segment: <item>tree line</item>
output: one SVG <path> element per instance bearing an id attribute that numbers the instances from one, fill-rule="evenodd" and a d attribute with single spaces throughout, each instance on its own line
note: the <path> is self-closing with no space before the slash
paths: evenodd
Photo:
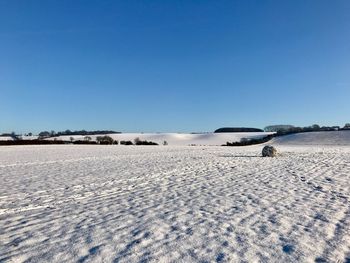
<path id="1" fill-rule="evenodd" d="M 60 136 L 64 136 L 81 135 L 85 136 L 90 135 L 98 135 L 113 134 L 117 134 L 122 132 L 118 132 L 110 130 L 102 130 L 90 131 L 82 130 L 72 131 L 68 129 L 68 130 L 57 132 L 53 131 L 53 130 L 49 132 L 50 131 L 43 131 L 38 134 L 40 138 L 46 138 Z"/>
<path id="2" fill-rule="evenodd" d="M 214 131 L 214 133 L 234 133 L 251 132 L 263 132 L 263 130 L 261 129 L 256 128 L 238 127 L 222 127 L 224 128 L 220 128 Z"/>

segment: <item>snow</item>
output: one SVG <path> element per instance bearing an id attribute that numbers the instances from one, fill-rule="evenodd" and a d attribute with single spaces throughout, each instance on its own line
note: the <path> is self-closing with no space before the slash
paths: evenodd
<path id="1" fill-rule="evenodd" d="M 274 158 L 260 158 L 262 145 L 243 147 L 221 147 L 145 146 L 59 145 L 0 147 L 0 262 L 212 262 L 345 262 L 350 260 L 350 182 L 350 146 L 302 146 L 276 145 L 281 156 Z"/>
<path id="2" fill-rule="evenodd" d="M 0 141 L 11 141 L 14 139 L 12 137 L 8 136 L 0 136 Z"/>
<path id="3" fill-rule="evenodd" d="M 226 142 L 237 142 L 244 138 L 252 139 L 265 137 L 274 133 L 268 132 L 251 132 L 247 133 L 205 133 L 197 134 L 175 133 L 131 133 L 111 134 L 107 134 L 115 140 L 122 141 L 134 141 L 135 138 L 139 138 L 142 140 L 152 141 L 162 145 L 164 141 L 167 141 L 168 145 L 180 146 L 197 145 L 218 145 L 226 144 Z M 84 140 L 85 136 L 79 135 L 73 136 L 62 136 L 50 138 L 48 139 L 53 140 L 62 140 L 69 141 L 71 137 L 75 140 Z M 98 136 L 104 136 L 102 135 L 90 135 L 91 139 L 95 141 Z"/>

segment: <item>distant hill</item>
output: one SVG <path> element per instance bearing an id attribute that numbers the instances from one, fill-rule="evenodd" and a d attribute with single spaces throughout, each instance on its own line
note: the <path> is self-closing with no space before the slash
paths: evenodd
<path id="1" fill-rule="evenodd" d="M 223 127 L 225 128 L 220 128 L 214 131 L 214 133 L 232 133 L 249 132 L 264 132 L 262 131 L 264 130 L 255 128 L 237 127 Z"/>
<path id="2" fill-rule="evenodd" d="M 251 132 L 247 133 L 205 133 L 201 134 L 179 133 L 132 133 L 110 134 L 109 135 L 113 140 L 122 141 L 129 141 L 133 142 L 137 138 L 143 141 L 149 141 L 158 143 L 159 145 L 163 145 L 165 140 L 167 145 L 174 146 L 202 145 L 217 145 L 217 146 L 225 144 L 228 142 L 240 142 L 244 137 L 244 140 L 260 139 L 268 136 L 274 133 L 262 132 Z M 47 140 L 53 140 L 72 141 L 85 140 L 85 135 L 75 135 L 71 136 L 69 135 L 67 136 L 61 136 L 48 138 Z M 98 135 L 90 135 L 91 142 L 97 140 Z"/>
<path id="3" fill-rule="evenodd" d="M 46 138 L 58 136 L 64 136 L 83 135 L 85 136 L 90 135 L 97 135 L 116 134 L 120 134 L 121 132 L 112 131 L 108 130 L 101 130 L 91 131 L 81 130 L 75 131 L 65 130 L 67 131 L 62 131 L 58 132 L 52 131 L 51 132 L 47 131 L 43 131 L 39 133 L 39 138 Z"/>
<path id="4" fill-rule="evenodd" d="M 350 145 L 350 130 L 344 130 L 340 131 L 330 131 L 312 132 L 308 132 L 292 134 L 277 137 L 273 140 L 273 144 L 282 145 L 316 145 L 320 146 L 325 145 Z"/>

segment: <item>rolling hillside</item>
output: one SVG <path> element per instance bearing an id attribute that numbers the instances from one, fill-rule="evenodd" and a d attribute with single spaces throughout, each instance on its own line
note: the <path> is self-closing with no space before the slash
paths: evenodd
<path id="1" fill-rule="evenodd" d="M 165 140 L 169 145 L 179 146 L 198 145 L 221 145 L 227 142 L 239 142 L 242 138 L 246 138 L 250 139 L 255 138 L 261 138 L 273 133 L 259 132 L 249 132 L 247 133 L 206 133 L 200 134 L 178 133 L 134 133 L 112 134 L 108 135 L 115 140 L 121 141 L 125 141 L 129 140 L 132 141 L 136 138 L 143 140 L 152 141 L 162 145 Z M 84 140 L 84 136 L 75 135 L 77 136 L 61 136 L 57 137 L 49 138 L 51 140 L 65 140 L 69 141 L 71 137 L 75 140 Z M 90 136 L 92 140 L 96 140 L 97 135 Z"/>
<path id="2" fill-rule="evenodd" d="M 350 131 L 344 131 L 340 131 L 318 132 L 311 132 L 292 134 L 279 137 L 274 139 L 273 142 L 274 144 L 283 145 L 350 145 Z"/>

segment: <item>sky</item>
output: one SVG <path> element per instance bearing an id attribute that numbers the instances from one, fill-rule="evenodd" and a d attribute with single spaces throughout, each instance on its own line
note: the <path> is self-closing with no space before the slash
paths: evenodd
<path id="1" fill-rule="evenodd" d="M 98 130 L 106 129 L 125 132 L 207 132 L 222 127 L 263 127 L 274 124 L 289 124 L 304 126 L 315 124 L 326 125 L 343 125 L 350 120 L 350 0 L 283 0 L 198 1 L 184 0 L 169 1 L 65 0 L 0 0 L 0 132 L 36 133 L 45 130 Z"/>

